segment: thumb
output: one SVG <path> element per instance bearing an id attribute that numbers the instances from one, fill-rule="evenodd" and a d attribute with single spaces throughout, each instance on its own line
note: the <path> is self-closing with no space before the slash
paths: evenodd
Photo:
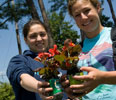
<path id="1" fill-rule="evenodd" d="M 81 67 L 80 70 L 88 72 L 95 70 L 95 68 L 91 67 Z"/>

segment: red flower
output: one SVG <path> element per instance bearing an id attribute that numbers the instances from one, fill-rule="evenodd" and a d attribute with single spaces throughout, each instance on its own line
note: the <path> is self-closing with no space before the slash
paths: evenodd
<path id="1" fill-rule="evenodd" d="M 74 47 L 75 45 L 75 44 L 71 42 L 70 41 L 69 46 Z"/>
<path id="2" fill-rule="evenodd" d="M 66 46 L 63 46 L 62 50 L 65 51 L 67 49 Z"/>
<path id="3" fill-rule="evenodd" d="M 54 45 L 54 48 L 50 49 L 49 48 L 49 52 L 50 52 L 52 56 L 57 55 L 61 54 L 60 53 L 57 49 L 57 45 Z"/>
<path id="4" fill-rule="evenodd" d="M 66 62 L 66 67 L 70 67 L 72 65 L 68 62 Z"/>
<path id="5" fill-rule="evenodd" d="M 42 59 L 45 59 L 52 56 L 51 55 L 50 53 L 43 52 L 45 53 L 40 53 L 39 52 L 38 57 Z"/>

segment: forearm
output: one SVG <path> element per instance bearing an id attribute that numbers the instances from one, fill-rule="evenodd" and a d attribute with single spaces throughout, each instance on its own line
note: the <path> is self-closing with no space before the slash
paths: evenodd
<path id="1" fill-rule="evenodd" d="M 40 82 L 33 77 L 27 74 L 23 74 L 20 76 L 21 79 L 20 83 L 22 87 L 29 91 L 33 92 L 37 92 L 38 84 Z"/>
<path id="2" fill-rule="evenodd" d="M 108 72 L 103 72 L 102 76 L 103 78 L 102 82 L 104 83 L 102 84 L 116 84 L 116 71 L 110 71 Z"/>

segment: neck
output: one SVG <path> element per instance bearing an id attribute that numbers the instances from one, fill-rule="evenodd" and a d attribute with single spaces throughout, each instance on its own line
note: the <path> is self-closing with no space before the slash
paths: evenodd
<path id="1" fill-rule="evenodd" d="M 101 24 L 100 26 L 93 31 L 91 32 L 87 32 L 85 33 L 87 38 L 93 38 L 97 36 L 104 28 Z"/>

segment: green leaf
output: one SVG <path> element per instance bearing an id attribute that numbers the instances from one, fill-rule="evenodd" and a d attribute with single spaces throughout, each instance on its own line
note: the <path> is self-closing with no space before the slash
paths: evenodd
<path id="1" fill-rule="evenodd" d="M 54 56 L 55 60 L 57 60 L 61 65 L 63 61 L 67 59 L 66 58 L 64 55 L 56 55 Z"/>

